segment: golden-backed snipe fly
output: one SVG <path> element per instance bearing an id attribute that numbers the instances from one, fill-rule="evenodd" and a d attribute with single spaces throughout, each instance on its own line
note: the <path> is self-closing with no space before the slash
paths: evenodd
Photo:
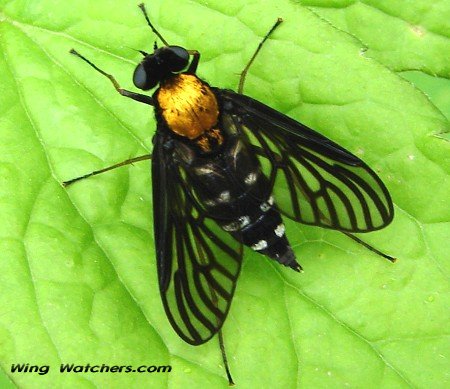
<path id="1" fill-rule="evenodd" d="M 152 55 L 142 51 L 143 59 L 134 70 L 133 81 L 136 87 L 145 91 L 158 87 L 151 97 L 122 89 L 112 75 L 106 73 L 76 51 L 70 51 L 109 79 L 120 94 L 155 107 L 157 130 L 153 139 L 154 149 L 152 155 L 140 156 L 65 182 L 66 184 L 138 161 L 152 158 L 153 212 L 159 287 L 166 314 L 173 328 L 182 339 L 193 345 L 202 344 L 218 333 L 228 378 L 231 382 L 220 330 L 227 316 L 240 272 L 244 245 L 296 271 L 302 270 L 286 236 L 282 216 L 298 222 L 341 231 L 367 248 L 392 261 L 392 257 L 382 253 L 351 234 L 378 230 L 388 225 L 393 220 L 393 205 L 387 189 L 378 176 L 360 159 L 342 147 L 304 125 L 247 96 L 242 94 L 246 73 L 266 40 L 282 21 L 277 21 L 261 42 L 241 75 L 238 92 L 213 87 L 195 75 L 200 56 L 198 51 L 170 45 L 153 26 L 142 3 L 140 7 L 149 26 L 163 44 L 162 48 L 155 45 Z"/>

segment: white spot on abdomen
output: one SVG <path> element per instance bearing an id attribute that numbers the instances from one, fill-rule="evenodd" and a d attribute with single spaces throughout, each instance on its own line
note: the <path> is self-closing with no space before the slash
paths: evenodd
<path id="1" fill-rule="evenodd" d="M 275 229 L 274 231 L 275 235 L 279 236 L 277 237 L 282 237 L 285 233 L 285 228 L 284 224 L 279 224 Z"/>
<path id="2" fill-rule="evenodd" d="M 226 231 L 230 232 L 232 231 L 236 231 L 240 230 L 246 226 L 250 223 L 250 217 L 248 216 L 242 216 L 238 218 L 238 220 L 223 226 L 221 227 Z"/>
<path id="3" fill-rule="evenodd" d="M 195 173 L 198 175 L 206 175 L 215 173 L 215 171 L 212 166 L 204 165 L 206 166 L 203 166 L 195 168 Z"/>
<path id="4" fill-rule="evenodd" d="M 259 251 L 264 249 L 267 248 L 268 245 L 266 240 L 261 240 L 251 246 L 251 248 L 256 251 Z"/>
<path id="5" fill-rule="evenodd" d="M 217 202 L 224 203 L 229 202 L 231 197 L 230 192 L 231 191 L 222 191 L 224 192 L 220 193 L 219 197 L 217 198 Z"/>
<path id="6" fill-rule="evenodd" d="M 245 184 L 248 185 L 253 185 L 257 180 L 258 174 L 256 172 L 252 172 L 247 175 L 247 176 L 244 180 Z"/>
<path id="7" fill-rule="evenodd" d="M 273 196 L 270 196 L 268 200 L 260 205 L 260 209 L 264 212 L 266 212 L 271 208 L 274 203 L 274 199 Z"/>

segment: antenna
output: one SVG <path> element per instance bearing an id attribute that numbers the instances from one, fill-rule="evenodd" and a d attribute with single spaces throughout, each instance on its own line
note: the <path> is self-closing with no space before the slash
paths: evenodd
<path id="1" fill-rule="evenodd" d="M 142 3 L 140 4 L 139 5 L 140 10 L 141 9 L 148 24 L 154 33 L 158 36 L 165 46 L 169 46 L 168 42 L 167 42 L 151 23 L 149 18 L 144 4 Z"/>

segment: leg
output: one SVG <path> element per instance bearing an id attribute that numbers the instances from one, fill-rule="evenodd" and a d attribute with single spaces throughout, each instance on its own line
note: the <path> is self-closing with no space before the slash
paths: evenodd
<path id="1" fill-rule="evenodd" d="M 76 178 L 66 181 L 62 183 L 64 187 L 66 187 L 74 183 L 83 179 L 103 173 L 114 169 L 123 166 L 134 163 L 135 162 L 151 159 L 152 155 L 148 154 L 149 155 L 145 155 L 129 159 L 126 160 L 108 167 L 98 170 L 92 172 Z"/>
<path id="2" fill-rule="evenodd" d="M 195 74 L 196 72 L 200 57 L 200 53 L 196 50 L 188 50 L 188 53 L 193 56 L 193 59 L 187 71 L 188 73 Z"/>
<path id="3" fill-rule="evenodd" d="M 246 66 L 242 72 L 240 77 L 238 89 L 238 93 L 242 95 L 245 79 L 245 78 L 250 67 L 265 42 L 273 32 L 281 23 L 283 20 L 279 17 L 272 27 L 259 44 L 255 52 Z"/>
<path id="4" fill-rule="evenodd" d="M 86 58 L 73 49 L 69 52 L 77 56 L 83 60 L 100 73 L 108 78 L 112 83 L 115 88 L 121 95 L 146 104 L 154 105 L 153 100 L 150 96 L 145 95 L 137 93 L 122 89 L 114 77 L 99 68 L 94 64 Z"/>
<path id="5" fill-rule="evenodd" d="M 231 374 L 228 363 L 223 337 L 222 328 L 218 332 L 218 336 L 220 349 L 223 362 L 229 386 L 233 386 L 235 385 L 233 380 Z M 197 239 L 195 239 L 195 242 L 199 256 L 199 259 L 202 264 L 207 264 L 207 254 L 203 250 L 202 246 L 199 244 Z M 209 290 L 211 294 L 213 304 L 217 307 L 218 305 L 217 295 L 211 285 L 208 283 Z"/>
<path id="6" fill-rule="evenodd" d="M 390 256 L 380 251 L 352 234 L 347 232 L 343 232 L 344 234 L 350 238 L 363 246 L 369 250 L 386 259 L 393 263 L 396 262 L 396 258 Z"/>
<path id="7" fill-rule="evenodd" d="M 218 335 L 219 339 L 219 343 L 223 361 L 224 363 L 225 370 L 227 377 L 229 385 L 229 386 L 233 386 L 235 385 L 232 378 L 231 373 L 229 369 L 228 361 L 227 359 L 223 337 L 222 330 L 219 330 Z"/>

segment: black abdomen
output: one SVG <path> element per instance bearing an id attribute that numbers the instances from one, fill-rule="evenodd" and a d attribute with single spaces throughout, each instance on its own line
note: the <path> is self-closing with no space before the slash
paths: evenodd
<path id="1" fill-rule="evenodd" d="M 240 236 L 235 237 L 239 240 L 241 238 L 243 243 L 258 252 L 278 261 L 279 263 L 297 270 L 299 266 L 285 234 L 285 226 L 278 211 L 272 207 L 252 223 L 242 230 Z"/>
<path id="2" fill-rule="evenodd" d="M 285 228 L 279 212 L 272 196 L 267 191 L 269 184 L 268 180 L 262 173 L 257 158 L 249 152 L 245 144 L 238 137 L 230 138 L 219 154 L 206 158 L 199 159 L 194 157 L 185 168 L 191 181 L 197 198 L 211 216 L 224 230 L 228 232 L 236 239 L 254 250 L 298 271 L 301 269 L 285 235 Z"/>

